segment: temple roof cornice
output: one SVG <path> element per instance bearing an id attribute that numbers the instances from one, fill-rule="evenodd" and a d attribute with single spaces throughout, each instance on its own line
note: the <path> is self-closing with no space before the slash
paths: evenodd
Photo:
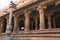
<path id="1" fill-rule="evenodd" d="M 24 2 L 24 0 L 23 1 L 19 1 L 15 3 L 17 8 L 18 9 L 13 9 L 13 11 L 18 10 L 19 9 L 32 3 L 40 1 L 41 0 L 28 0 L 30 1 L 26 0 Z M 8 9 L 10 9 L 9 6 L 7 7 L 4 8 L 6 9 L 2 9 L 1 13 L 0 11 L 0 17 L 7 14 L 7 12 L 8 14 L 10 10 Z M 41 1 L 40 5 L 44 5 L 49 3 L 53 1 L 51 0 L 46 0 L 42 2 Z"/>

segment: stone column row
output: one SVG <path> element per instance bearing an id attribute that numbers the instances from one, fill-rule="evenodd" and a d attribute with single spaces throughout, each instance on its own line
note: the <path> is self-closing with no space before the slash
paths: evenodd
<path id="1" fill-rule="evenodd" d="M 40 27 L 40 30 L 45 29 L 45 25 L 44 16 L 44 8 L 45 8 L 47 7 L 39 6 L 38 5 L 38 9 L 40 17 L 40 25 L 39 23 Z M 49 13 L 47 17 L 48 19 L 48 29 L 51 29 L 52 27 L 51 19 L 51 15 Z M 55 28 L 55 20 L 53 20 L 54 26 Z"/>
<path id="2" fill-rule="evenodd" d="M 44 19 L 44 11 L 42 7 L 39 7 L 39 11 L 38 9 L 40 17 L 40 28 L 39 26 L 40 30 L 41 30 L 45 28 Z M 32 11 L 24 11 L 25 19 L 25 31 L 28 31 L 29 29 L 29 13 Z M 16 29 L 18 25 L 18 19 L 15 15 L 14 20 L 14 29 L 16 32 Z M 37 29 L 37 19 L 35 19 L 35 25 Z"/>
<path id="3" fill-rule="evenodd" d="M 39 15 L 41 16 L 39 16 L 40 20 L 39 19 L 40 23 L 39 25 L 40 27 L 39 26 L 40 30 L 41 30 L 45 29 L 45 25 L 44 21 L 45 23 L 44 18 L 44 8 L 41 7 L 43 6 L 38 6 Z M 25 19 L 25 31 L 28 31 L 29 29 L 29 24 L 30 26 L 29 21 L 30 21 L 29 18 L 29 13 L 31 13 L 31 11 L 24 11 Z M 17 16 L 16 16 L 14 16 L 14 31 L 16 31 L 18 26 L 18 21 L 19 23 L 18 18 Z M 49 27 L 47 28 L 51 28 L 51 19 L 49 14 L 48 19 L 48 25 Z M 6 31 L 10 30 L 9 29 L 9 18 L 7 18 L 7 26 Z M 35 25 L 37 30 L 37 23 L 38 25 L 37 21 L 37 17 L 35 20 Z M 3 26 L 2 23 L 1 26 Z"/>

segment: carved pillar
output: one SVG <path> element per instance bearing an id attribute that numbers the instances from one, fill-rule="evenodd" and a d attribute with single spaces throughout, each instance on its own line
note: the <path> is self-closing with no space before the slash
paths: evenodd
<path id="1" fill-rule="evenodd" d="M 56 22 L 54 18 L 53 21 L 53 28 L 56 28 Z"/>
<path id="2" fill-rule="evenodd" d="M 48 29 L 51 29 L 52 28 L 51 21 L 51 15 L 48 15 Z"/>
<path id="3" fill-rule="evenodd" d="M 40 26 L 40 30 L 43 30 L 45 28 L 45 24 L 44 21 L 45 23 L 44 18 L 44 10 L 42 9 L 47 8 L 45 6 L 43 7 L 39 5 L 37 10 L 39 10 L 40 20 L 40 24 L 39 24 Z"/>
<path id="4" fill-rule="evenodd" d="M 6 24 L 7 22 L 6 27 L 7 25 L 6 29 L 6 33 L 10 32 L 10 31 L 9 27 L 10 29 L 9 24 L 9 17 L 7 15 L 6 20 Z"/>
<path id="5" fill-rule="evenodd" d="M 35 30 L 39 29 L 38 28 L 38 19 L 36 15 L 35 20 Z"/>
<path id="6" fill-rule="evenodd" d="M 3 32 L 4 28 L 3 30 L 4 24 L 4 20 L 2 18 L 1 23 L 1 32 Z"/>
<path id="7" fill-rule="evenodd" d="M 18 21 L 19 23 L 18 16 L 15 15 L 14 18 L 14 30 L 12 31 L 16 32 L 18 27 Z"/>
<path id="8" fill-rule="evenodd" d="M 29 29 L 29 15 L 30 11 L 24 11 L 25 17 L 25 31 L 28 31 Z"/>

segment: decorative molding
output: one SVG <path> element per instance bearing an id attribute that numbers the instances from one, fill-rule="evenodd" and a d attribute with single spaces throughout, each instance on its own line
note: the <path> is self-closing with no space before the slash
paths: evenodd
<path id="1" fill-rule="evenodd" d="M 37 10 L 44 9 L 48 8 L 46 7 L 48 6 L 44 6 L 38 5 L 37 8 Z"/>

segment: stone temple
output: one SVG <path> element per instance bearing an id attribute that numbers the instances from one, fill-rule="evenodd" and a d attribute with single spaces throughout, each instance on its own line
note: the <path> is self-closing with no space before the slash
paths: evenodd
<path id="1" fill-rule="evenodd" d="M 12 22 L 12 31 L 11 29 L 12 33 L 11 35 L 13 39 L 14 40 L 60 40 L 60 0 L 23 0 L 19 1 L 15 3 L 17 8 L 18 9 L 13 9 L 13 13 Z M 0 11 L 0 40 L 3 40 L 6 35 L 6 31 L 8 31 L 9 25 L 9 16 L 10 10 L 9 6 L 5 8 Z"/>

